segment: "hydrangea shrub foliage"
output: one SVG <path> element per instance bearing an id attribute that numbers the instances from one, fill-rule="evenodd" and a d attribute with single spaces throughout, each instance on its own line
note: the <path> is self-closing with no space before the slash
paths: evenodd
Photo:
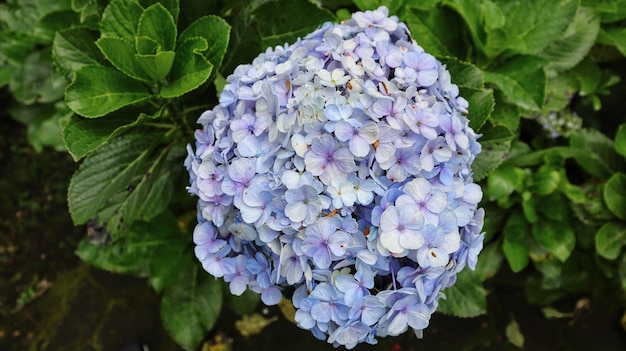
<path id="1" fill-rule="evenodd" d="M 445 66 L 416 43 L 405 26 L 383 6 L 373 11 L 358 12 L 339 24 L 328 23 L 294 43 L 268 49 L 249 64 L 240 65 L 228 76 L 218 105 L 198 118 L 202 128 L 196 131 L 195 151 L 190 149 L 186 164 L 191 177 L 190 193 L 198 196 L 198 224 L 194 231 L 195 254 L 206 271 L 229 282 L 230 292 L 240 296 L 247 288 L 260 294 L 265 305 L 278 304 L 286 287 L 294 287 L 293 300 L 297 324 L 330 343 L 351 348 L 361 342 L 376 343 L 376 336 L 398 335 L 411 328 L 420 336 L 437 307 L 442 290 L 455 283 L 457 273 L 467 266 L 474 268 L 483 243 L 483 210 L 477 208 L 482 196 L 480 186 L 473 182 L 471 165 L 481 148 L 466 116 L 468 103 L 460 94 Z"/>
<path id="2" fill-rule="evenodd" d="M 232 0 L 10 0 L 0 3 L 0 80 L 4 114 L 27 125 L 27 138 L 37 150 L 51 145 L 81 162 L 68 188 L 68 209 L 75 224 L 84 226 L 87 233 L 76 252 L 84 261 L 107 270 L 144 277 L 161 296 L 161 315 L 165 328 L 183 348 L 195 351 L 210 333 L 223 307 L 241 314 L 253 312 L 258 301 L 294 303 L 297 324 L 332 344 L 352 347 L 361 342 L 396 342 L 382 336 L 426 329 L 434 312 L 469 318 L 487 313 L 487 293 L 492 294 L 489 310 L 494 326 L 515 315 L 497 316 L 498 305 L 512 301 L 499 288 L 514 279 L 528 303 L 545 306 L 584 295 L 594 300 L 613 301 L 623 310 L 626 279 L 626 126 L 621 113 L 626 56 L 626 0 L 426 0 Z M 491 283 L 508 274 L 515 278 Z"/>

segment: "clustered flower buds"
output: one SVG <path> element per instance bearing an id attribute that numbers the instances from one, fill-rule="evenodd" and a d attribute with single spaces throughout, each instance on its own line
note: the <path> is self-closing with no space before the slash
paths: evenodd
<path id="1" fill-rule="evenodd" d="M 286 291 L 291 292 L 298 325 L 330 343 L 351 348 L 361 342 L 376 343 L 376 337 L 396 336 L 412 328 L 420 338 L 438 304 L 442 289 L 454 285 L 457 273 L 467 266 L 473 269 L 482 246 L 483 209 L 477 209 L 483 192 L 472 180 L 471 163 L 481 149 L 466 117 L 468 102 L 460 96 L 445 66 L 421 48 L 410 36 L 408 28 L 384 8 L 355 13 L 351 19 L 338 24 L 327 23 L 295 44 L 275 47 L 258 56 L 251 64 L 240 65 L 228 78 L 218 105 L 199 117 L 195 151 L 189 146 L 186 166 L 190 175 L 190 192 L 198 197 L 198 223 L 193 234 L 196 255 L 207 272 L 230 283 L 230 291 L 237 296 L 249 289 L 260 294 L 266 305 L 278 304 Z"/>
<path id="2" fill-rule="evenodd" d="M 582 119 L 576 112 L 565 110 L 558 113 L 554 111 L 550 112 L 546 115 L 539 115 L 536 120 L 543 127 L 544 131 L 548 132 L 548 136 L 551 138 L 565 137 L 569 137 L 574 133 L 578 131 L 582 128 Z"/>

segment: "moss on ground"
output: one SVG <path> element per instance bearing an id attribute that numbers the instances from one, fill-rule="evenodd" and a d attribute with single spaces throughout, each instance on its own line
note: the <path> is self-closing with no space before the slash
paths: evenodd
<path id="1" fill-rule="evenodd" d="M 81 264 L 77 268 L 65 274 L 45 296 L 35 302 L 30 309 L 38 313 L 49 311 L 29 348 L 33 351 L 56 350 L 80 351 L 87 350 L 99 351 L 120 350 L 126 345 L 134 343 L 146 344 L 151 351 L 171 351 L 180 350 L 167 336 L 162 327 L 158 308 L 159 298 L 144 280 L 109 273 Z"/>

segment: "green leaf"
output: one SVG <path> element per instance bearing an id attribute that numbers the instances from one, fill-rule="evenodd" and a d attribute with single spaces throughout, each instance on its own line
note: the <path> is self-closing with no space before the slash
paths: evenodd
<path id="1" fill-rule="evenodd" d="M 219 315 L 222 303 L 222 296 L 219 282 L 194 265 L 190 270 L 180 275 L 178 279 L 165 289 L 161 303 L 161 318 L 165 328 L 176 342 L 187 350 L 196 350 L 208 332 L 213 326 Z"/>
<path id="2" fill-rule="evenodd" d="M 535 196 L 532 192 L 528 191 L 524 191 L 522 194 L 522 209 L 525 217 L 527 221 L 534 224 L 539 221 L 539 215 L 537 212 L 537 208 L 539 204 L 540 204 L 544 197 L 539 196 Z"/>
<path id="3" fill-rule="evenodd" d="M 451 75 L 453 83 L 461 87 L 465 87 L 477 89 L 482 89 L 484 86 L 484 72 L 476 66 L 470 63 L 462 61 L 454 57 L 442 57 L 440 60 L 446 67 L 449 71 Z"/>
<path id="4" fill-rule="evenodd" d="M 489 215 L 485 216 L 484 223 L 482 231 L 485 232 L 485 236 L 484 240 L 487 241 L 500 234 L 505 222 L 508 217 L 510 210 L 499 207 L 496 203 L 489 201 L 484 201 L 480 204 Z"/>
<path id="5" fill-rule="evenodd" d="M 570 139 L 570 141 L 577 139 L 574 143 L 576 147 L 554 147 L 541 149 L 534 152 L 518 155 L 507 160 L 507 164 L 522 167 L 538 165 L 544 162 L 545 158 L 551 155 L 557 155 L 565 159 L 572 158 L 578 162 L 584 169 L 596 177 L 604 179 L 608 177 L 613 173 L 595 152 L 594 148 L 599 150 L 603 149 L 606 151 L 606 145 L 602 145 L 605 141 L 601 138 L 605 138 L 600 132 L 594 131 L 590 140 L 596 139 L 593 142 L 585 141 L 584 136 L 578 135 Z"/>
<path id="6" fill-rule="evenodd" d="M 180 8 L 179 0 L 139 0 L 140 5 L 145 8 L 146 8 L 154 4 L 159 3 L 167 9 L 167 10 L 172 16 L 176 24 L 178 19 Z"/>
<path id="7" fill-rule="evenodd" d="M 80 23 L 85 26 L 96 29 L 98 28 L 98 23 L 101 17 L 102 12 L 103 8 L 99 7 L 98 0 L 72 0 L 72 8 L 74 11 L 79 13 L 80 19 Z"/>
<path id="8" fill-rule="evenodd" d="M 83 224 L 95 217 L 108 200 L 120 192 L 128 189 L 131 181 L 141 169 L 151 152 L 156 136 L 148 134 L 134 133 L 112 140 L 95 151 L 83 162 L 70 181 L 68 192 L 68 205 L 71 216 L 75 224 Z"/>
<path id="9" fill-rule="evenodd" d="M 73 113 L 69 109 L 64 102 L 60 101 L 55 104 L 54 103 L 55 111 L 52 115 L 47 115 L 40 125 L 29 125 L 27 132 L 27 139 L 32 146 L 38 151 L 43 151 L 43 147 L 46 146 L 52 147 L 55 151 L 66 151 L 62 138 L 62 127 L 66 124 Z"/>
<path id="10" fill-rule="evenodd" d="M 63 138 L 65 145 L 76 162 L 108 141 L 112 138 L 123 133 L 137 124 L 137 117 L 127 114 L 112 114 L 105 118 L 93 119 L 89 119 L 74 115 L 70 118 L 69 122 L 63 130 Z"/>
<path id="11" fill-rule="evenodd" d="M 216 94 L 216 96 L 219 100 L 220 95 L 224 88 L 227 83 L 226 79 L 225 79 L 218 71 L 212 84 L 215 86 Z"/>
<path id="12" fill-rule="evenodd" d="M 474 271 L 465 270 L 457 274 L 457 280 L 455 285 L 444 290 L 446 299 L 440 299 L 438 310 L 443 313 L 457 317 L 468 318 L 479 316 L 485 314 L 487 310 L 487 301 L 486 297 L 487 293 L 483 286 L 479 274 Z"/>
<path id="13" fill-rule="evenodd" d="M 148 75 L 153 82 L 161 82 L 167 75 L 170 71 L 175 59 L 175 51 L 162 51 L 152 55 L 136 55 L 135 60 L 142 70 L 144 72 Z"/>
<path id="14" fill-rule="evenodd" d="M 484 134 L 480 140 L 479 140 L 482 146 L 482 151 L 475 159 L 472 166 L 474 180 L 477 181 L 485 178 L 488 174 L 499 166 L 504 160 L 510 148 L 514 135 L 510 129 L 500 126 L 485 128 L 480 131 Z"/>
<path id="15" fill-rule="evenodd" d="M 237 296 L 230 293 L 229 287 L 227 283 L 223 283 L 222 288 L 225 298 L 225 304 L 238 315 L 245 315 L 250 314 L 254 311 L 261 301 L 260 299 L 260 295 L 248 289 L 240 296 Z"/>
<path id="16" fill-rule="evenodd" d="M 609 210 L 617 217 L 623 220 L 626 220 L 626 174 L 622 173 L 614 173 L 606 183 L 603 192 L 604 200 Z"/>
<path id="17" fill-rule="evenodd" d="M 484 29 L 487 27 L 493 27 L 488 23 L 484 23 L 484 19 L 491 19 L 494 17 L 488 17 L 483 14 L 485 8 L 483 7 L 484 3 L 483 1 L 464 0 L 448 0 L 443 3 L 455 10 L 462 18 L 469 31 L 472 40 L 475 47 L 480 53 L 485 51 L 484 46 L 486 34 Z M 493 14 L 492 10 L 489 14 Z"/>
<path id="18" fill-rule="evenodd" d="M 127 274 L 139 277 L 145 277 L 148 273 L 146 260 L 151 248 L 148 246 L 135 245 L 131 241 L 135 239 L 136 233 L 129 233 L 127 237 L 112 244 L 105 246 L 91 242 L 89 237 L 84 238 L 79 244 L 75 252 L 80 259 L 89 264 L 104 270 L 122 274 Z"/>
<path id="19" fill-rule="evenodd" d="M 621 155 L 625 157 L 626 157 L 626 124 L 621 124 L 623 125 L 620 125 L 617 131 L 615 138 L 615 150 Z"/>
<path id="20" fill-rule="evenodd" d="M 52 56 L 57 67 L 67 76 L 84 66 L 89 65 L 97 65 L 104 61 L 98 47 L 94 44 L 97 38 L 97 33 L 92 31 L 81 28 L 74 28 L 56 32 L 52 49 Z"/>
<path id="21" fill-rule="evenodd" d="M 175 257 L 162 256 L 163 249 L 175 247 L 179 249 L 188 247 L 183 239 L 175 217 L 171 213 L 167 212 L 148 222 L 136 222 L 124 237 L 109 244 L 101 244 L 94 242 L 89 237 L 82 240 L 77 248 L 76 253 L 82 260 L 101 269 L 118 273 L 135 275 L 141 277 L 145 277 L 152 274 L 149 267 L 152 261 L 169 261 Z"/>
<path id="22" fill-rule="evenodd" d="M 257 8 L 253 13 L 254 18 L 261 24 L 258 28 L 261 38 L 261 42 L 264 47 L 272 47 L 294 42 L 298 37 L 302 37 L 311 32 L 317 27 L 325 22 L 335 20 L 335 16 L 329 11 L 320 7 L 309 0 L 281 0 L 275 1 L 267 2 Z"/>
<path id="23" fill-rule="evenodd" d="M 549 196 L 537 197 L 541 199 L 539 203 L 537 204 L 539 209 L 543 208 L 551 210 L 547 211 L 544 210 L 541 214 L 547 218 L 553 220 L 557 222 L 567 222 L 570 218 L 570 208 L 571 204 L 565 195 L 559 192 L 554 192 Z"/>
<path id="24" fill-rule="evenodd" d="M 561 298 L 564 298 L 566 294 L 563 290 L 558 290 L 547 289 L 543 286 L 541 278 L 539 275 L 534 275 L 529 277 L 526 281 L 524 285 L 524 289 L 526 298 L 530 304 L 537 305 L 547 305 L 552 303 L 556 301 Z"/>
<path id="25" fill-rule="evenodd" d="M 610 45 L 612 45 L 616 47 L 622 55 L 626 56 L 626 28 L 620 27 L 614 27 L 612 28 L 608 28 L 604 29 L 604 28 L 600 30 L 600 36 L 602 37 L 603 41 Z"/>
<path id="26" fill-rule="evenodd" d="M 32 30 L 37 37 L 48 45 L 53 41 L 56 32 L 62 30 L 78 26 L 79 24 L 79 16 L 74 11 L 68 10 L 48 14 L 43 17 L 39 18 L 38 22 L 34 24 L 34 28 Z"/>
<path id="27" fill-rule="evenodd" d="M 563 194 L 570 200 L 572 204 L 584 204 L 586 199 L 586 193 L 582 190 L 580 186 L 571 184 L 567 181 L 566 176 L 564 170 L 561 176 L 565 181 L 561 182 L 559 189 L 559 191 Z"/>
<path id="28" fill-rule="evenodd" d="M 517 139 L 512 142 L 511 149 L 509 155 L 510 158 L 507 161 L 523 155 L 525 155 L 531 152 L 531 147 L 526 143 L 518 139 Z"/>
<path id="29" fill-rule="evenodd" d="M 176 48 L 176 53 L 173 66 L 169 76 L 171 84 L 163 86 L 160 93 L 162 97 L 171 98 L 180 96 L 199 87 L 209 78 L 213 69 L 213 65 L 203 57 L 202 52 L 206 50 L 208 46 L 207 41 L 199 36 L 192 40 L 190 39 L 185 41 Z"/>
<path id="30" fill-rule="evenodd" d="M 68 204 L 73 221 L 77 224 L 82 224 L 93 218 L 116 239 L 126 232 L 135 220 L 149 220 L 164 210 L 167 206 L 173 190 L 172 180 L 174 172 L 180 172 L 176 165 L 180 163 L 184 152 L 182 148 L 168 146 L 157 149 L 156 144 L 164 139 L 161 131 L 146 129 L 136 131 L 111 140 L 88 156 L 71 179 L 68 191 Z"/>
<path id="31" fill-rule="evenodd" d="M 202 37 L 210 44 L 207 51 L 204 54 L 206 59 L 214 66 L 214 71 L 220 68 L 228 47 L 230 36 L 231 26 L 224 20 L 217 16 L 203 16 L 189 25 L 181 34 L 178 39 L 180 43 L 196 37 Z"/>
<path id="32" fill-rule="evenodd" d="M 505 334 L 508 341 L 517 347 L 521 349 L 523 348 L 525 339 L 523 334 L 521 333 L 519 325 L 515 319 L 516 318 L 512 318 L 505 330 Z"/>
<path id="33" fill-rule="evenodd" d="M 545 97 L 546 78 L 545 69 L 546 61 L 542 59 L 532 56 L 517 56 L 491 71 L 485 71 L 485 82 L 494 84 L 503 91 L 511 103 L 530 111 L 540 111 L 543 105 Z"/>
<path id="34" fill-rule="evenodd" d="M 618 11 L 619 2 L 623 2 L 623 0 L 582 0 L 581 3 L 582 6 L 587 6 L 599 12 L 603 12 L 614 13 Z"/>
<path id="35" fill-rule="evenodd" d="M 561 176 L 558 171 L 553 169 L 547 165 L 543 165 L 533 176 L 533 188 L 536 193 L 540 195 L 548 195 L 556 191 L 559 186 L 561 180 Z"/>
<path id="36" fill-rule="evenodd" d="M 9 104 L 6 108 L 6 112 L 14 119 L 19 122 L 25 125 L 34 124 L 40 123 L 41 121 L 46 119 L 46 116 L 51 116 L 54 112 L 54 106 L 51 104 L 37 104 L 27 105 L 14 101 Z"/>
<path id="37" fill-rule="evenodd" d="M 577 80 L 579 84 L 580 88 L 579 88 L 581 96 L 586 96 L 595 94 L 598 90 L 602 82 L 603 74 L 598 64 L 589 58 L 585 58 L 576 66 L 571 70 L 572 73 Z"/>
<path id="38" fill-rule="evenodd" d="M 194 304 L 202 326 L 208 331 L 212 329 L 218 317 L 221 310 L 222 300 L 220 293 L 221 290 L 219 284 L 216 279 L 208 274 L 207 275 L 203 269 L 199 271 L 204 277 L 199 277 L 198 281 L 197 293 Z"/>
<path id="39" fill-rule="evenodd" d="M 10 82 L 11 79 L 15 70 L 13 66 L 6 64 L 0 63 L 0 88 L 3 87 Z"/>
<path id="40" fill-rule="evenodd" d="M 535 241 L 552 253 L 557 259 L 563 262 L 567 260 L 574 248 L 576 239 L 575 234 L 571 226 L 566 222 L 559 222 L 548 220 L 541 220 L 541 219 L 532 226 L 532 234 Z"/>
<path id="41" fill-rule="evenodd" d="M 180 235 L 180 230 L 178 230 L 178 243 L 182 241 L 183 245 L 176 245 L 160 246 L 155 250 L 154 259 L 150 259 L 149 266 L 150 273 L 149 278 L 149 282 L 156 292 L 160 292 L 172 284 L 186 271 L 196 263 L 195 258 L 192 252 L 189 248 L 188 243 L 184 236 Z"/>
<path id="42" fill-rule="evenodd" d="M 101 37 L 95 43 L 102 53 L 113 66 L 126 75 L 132 78 L 146 82 L 150 82 L 150 78 L 139 65 L 135 59 L 136 51 L 132 43 L 121 38 L 113 37 Z"/>
<path id="43" fill-rule="evenodd" d="M 623 0 L 612 0 L 613 4 L 614 8 L 610 10 L 606 10 L 601 13 L 602 17 L 601 19 L 602 23 L 612 23 L 620 21 L 626 18 L 626 8 L 624 4 Z M 599 0 L 595 2 L 600 2 Z"/>
<path id="44" fill-rule="evenodd" d="M 58 151 L 65 151 L 61 137 L 61 123 L 68 119 L 71 112 L 61 101 L 56 104 L 40 104 L 26 105 L 15 102 L 6 107 L 7 112 L 12 118 L 27 126 L 26 137 L 29 143 L 37 152 L 41 152 L 45 146 L 50 146 Z"/>
<path id="45" fill-rule="evenodd" d="M 161 49 L 161 45 L 155 40 L 147 36 L 135 36 L 135 51 L 140 54 L 145 54 L 143 55 L 158 53 Z"/>
<path id="46" fill-rule="evenodd" d="M 39 19 L 39 14 L 36 8 L 34 1 L 21 1 L 18 3 L 14 1 L 10 4 L 0 3 L 0 19 L 8 29 L 15 32 L 28 33 L 32 31 L 33 25 Z"/>
<path id="47" fill-rule="evenodd" d="M 151 94 L 144 85 L 112 68 L 101 66 L 85 66 L 78 70 L 75 77 L 71 84 L 66 88 L 65 97 L 66 102 L 71 109 L 82 116 L 89 117 L 100 117 L 125 106 L 144 101 L 150 98 Z"/>
<path id="48" fill-rule="evenodd" d="M 576 75 L 570 71 L 564 73 L 552 76 L 547 80 L 545 105 L 543 106 L 542 115 L 546 116 L 557 111 L 566 110 L 575 95 L 580 93 L 581 85 Z"/>
<path id="49" fill-rule="evenodd" d="M 552 290 L 562 288 L 564 279 L 563 272 L 564 264 L 555 258 L 551 256 L 547 256 L 535 261 L 535 267 L 541 274 L 541 289 Z"/>
<path id="50" fill-rule="evenodd" d="M 353 0 L 354 4 L 362 11 L 371 10 L 375 10 L 382 6 L 386 6 L 389 10 L 390 15 L 396 14 L 401 9 L 404 4 L 404 0 Z"/>
<path id="51" fill-rule="evenodd" d="M 158 44 L 158 48 L 156 52 L 142 52 L 138 50 L 138 54 L 155 54 L 161 51 L 174 51 L 177 34 L 176 25 L 174 19 L 168 10 L 164 6 L 159 3 L 155 3 L 144 10 L 139 20 L 137 30 L 137 36 L 150 38 Z"/>
<path id="52" fill-rule="evenodd" d="M 595 129 L 582 129 L 572 134 L 570 138 L 570 146 L 578 151 L 575 159 L 580 166 L 590 174 L 603 179 L 609 178 L 615 172 L 619 169 L 623 162 L 621 157 L 616 153 L 613 141 L 601 132 Z"/>
<path id="53" fill-rule="evenodd" d="M 486 245 L 480 253 L 478 261 L 476 267 L 475 271 L 482 282 L 496 275 L 500 268 L 503 258 L 500 248 L 500 241 L 493 241 Z"/>
<path id="54" fill-rule="evenodd" d="M 513 131 L 517 131 L 519 128 L 523 110 L 519 107 L 507 101 L 508 100 L 504 93 L 497 88 L 494 92 L 495 106 L 493 111 L 489 120 L 493 125 L 503 126 Z"/>
<path id="55" fill-rule="evenodd" d="M 411 32 L 412 37 L 416 40 L 418 44 L 431 54 L 437 56 L 452 56 L 464 59 L 467 55 L 467 44 L 465 40 L 463 22 L 457 13 L 445 7 L 438 7 L 428 10 L 422 10 L 413 6 L 409 6 L 405 17 L 405 21 Z"/>
<path id="56" fill-rule="evenodd" d="M 38 44 L 36 40 L 23 34 L 4 32 L 0 31 L 0 58 L 14 66 L 18 66 L 22 64 L 27 56 L 31 54 L 37 44 Z"/>
<path id="57" fill-rule="evenodd" d="M 62 98 L 63 94 L 63 90 L 66 84 L 66 79 L 53 68 L 50 48 L 37 51 L 32 51 L 18 67 L 13 74 L 9 85 L 9 89 L 14 98 L 18 101 L 25 104 L 42 103 L 54 102 Z"/>
<path id="58" fill-rule="evenodd" d="M 563 35 L 560 39 L 552 43 L 541 52 L 540 56 L 550 61 L 549 68 L 561 71 L 569 69 L 577 65 L 587 54 L 595 42 L 600 29 L 600 17 L 593 9 L 585 7 L 580 7 L 577 12 L 574 18 Z"/>
<path id="59" fill-rule="evenodd" d="M 56 1 L 44 0 L 35 0 L 35 4 L 40 17 L 44 16 L 51 13 L 61 11 L 70 10 L 72 9 L 71 4 L 71 0 L 60 0 Z"/>
<path id="60" fill-rule="evenodd" d="M 484 0 L 482 5 L 482 15 L 484 18 L 484 25 L 487 32 L 500 28 L 504 26 L 506 22 L 506 18 L 502 10 L 495 2 L 488 0 Z"/>
<path id="61" fill-rule="evenodd" d="M 114 238 L 123 234 L 133 222 L 138 219 L 146 221 L 165 210 L 173 193 L 172 172 L 177 170 L 176 166 L 182 158 L 182 149 L 165 147 L 156 151 L 145 163 L 143 168 L 125 189 L 120 192 L 122 196 L 110 199 L 105 208 L 100 213 L 101 220 L 106 222 L 106 226 Z"/>
<path id="62" fill-rule="evenodd" d="M 510 267 L 513 272 L 520 272 L 528 265 L 529 261 L 528 251 L 526 242 L 530 236 L 530 230 L 528 222 L 525 219 L 518 211 L 510 216 L 503 230 L 504 239 L 503 242 L 502 250 L 507 261 Z"/>
<path id="63" fill-rule="evenodd" d="M 495 100 L 493 90 L 489 89 L 477 89 L 462 87 L 460 89 L 460 96 L 464 97 L 469 103 L 469 112 L 467 116 L 470 127 L 477 131 L 481 129 L 487 120 L 489 120 L 495 107 Z"/>
<path id="64" fill-rule="evenodd" d="M 485 50 L 487 57 L 495 57 L 504 52 L 525 55 L 532 55 L 536 54 L 561 37 L 575 17 L 578 7 L 579 0 L 557 0 L 553 1 L 533 0 L 513 1 L 503 0 L 492 1 L 499 6 L 506 20 L 503 26 L 490 31 L 487 35 Z"/>
<path id="65" fill-rule="evenodd" d="M 487 183 L 486 196 L 492 201 L 506 198 L 515 191 L 522 192 L 524 185 L 524 180 L 526 177 L 526 173 L 520 168 L 507 165 L 503 165 L 490 173 L 489 177 L 487 179 Z"/>
<path id="66" fill-rule="evenodd" d="M 603 198 L 601 195 L 605 184 L 597 184 L 589 182 L 580 186 L 584 196 L 581 202 L 577 203 L 572 202 L 571 207 L 578 220 L 589 226 L 599 227 L 604 223 L 614 219 L 614 216 L 607 207 Z"/>
<path id="67" fill-rule="evenodd" d="M 129 42 L 134 42 L 137 31 L 137 27 L 140 18 L 143 12 L 143 9 L 136 0 L 112 0 L 103 12 L 99 25 L 102 37 L 114 37 L 123 39 Z"/>
<path id="68" fill-rule="evenodd" d="M 606 222 L 597 232 L 595 236 L 595 244 L 597 253 L 601 256 L 609 260 L 614 260 L 618 258 L 622 247 L 626 242 L 626 226 L 622 223 L 612 221 L 614 222 Z"/>

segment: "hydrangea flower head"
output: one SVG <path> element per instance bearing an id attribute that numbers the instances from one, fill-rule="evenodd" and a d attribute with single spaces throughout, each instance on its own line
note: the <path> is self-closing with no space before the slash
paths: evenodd
<path id="1" fill-rule="evenodd" d="M 376 337 L 395 336 L 411 329 L 420 337 L 446 288 L 455 283 L 457 275 L 466 265 L 473 269 L 482 246 L 483 210 L 477 207 L 483 195 L 479 186 L 473 183 L 471 165 L 481 148 L 466 116 L 469 103 L 459 95 L 445 66 L 417 44 L 404 24 L 382 7 L 376 10 L 355 13 L 351 19 L 338 24 L 327 23 L 294 44 L 267 49 L 250 64 L 241 65 L 228 77 L 218 105 L 200 116 L 194 151 L 190 146 L 186 165 L 190 175 L 189 191 L 198 197 L 198 224 L 194 233 L 195 254 L 209 273 L 230 283 L 231 293 L 242 294 L 247 288 L 260 294 L 264 304 L 277 304 L 287 291 L 292 291 L 298 325 L 332 344 L 351 348 L 361 342 L 376 343 Z"/>

